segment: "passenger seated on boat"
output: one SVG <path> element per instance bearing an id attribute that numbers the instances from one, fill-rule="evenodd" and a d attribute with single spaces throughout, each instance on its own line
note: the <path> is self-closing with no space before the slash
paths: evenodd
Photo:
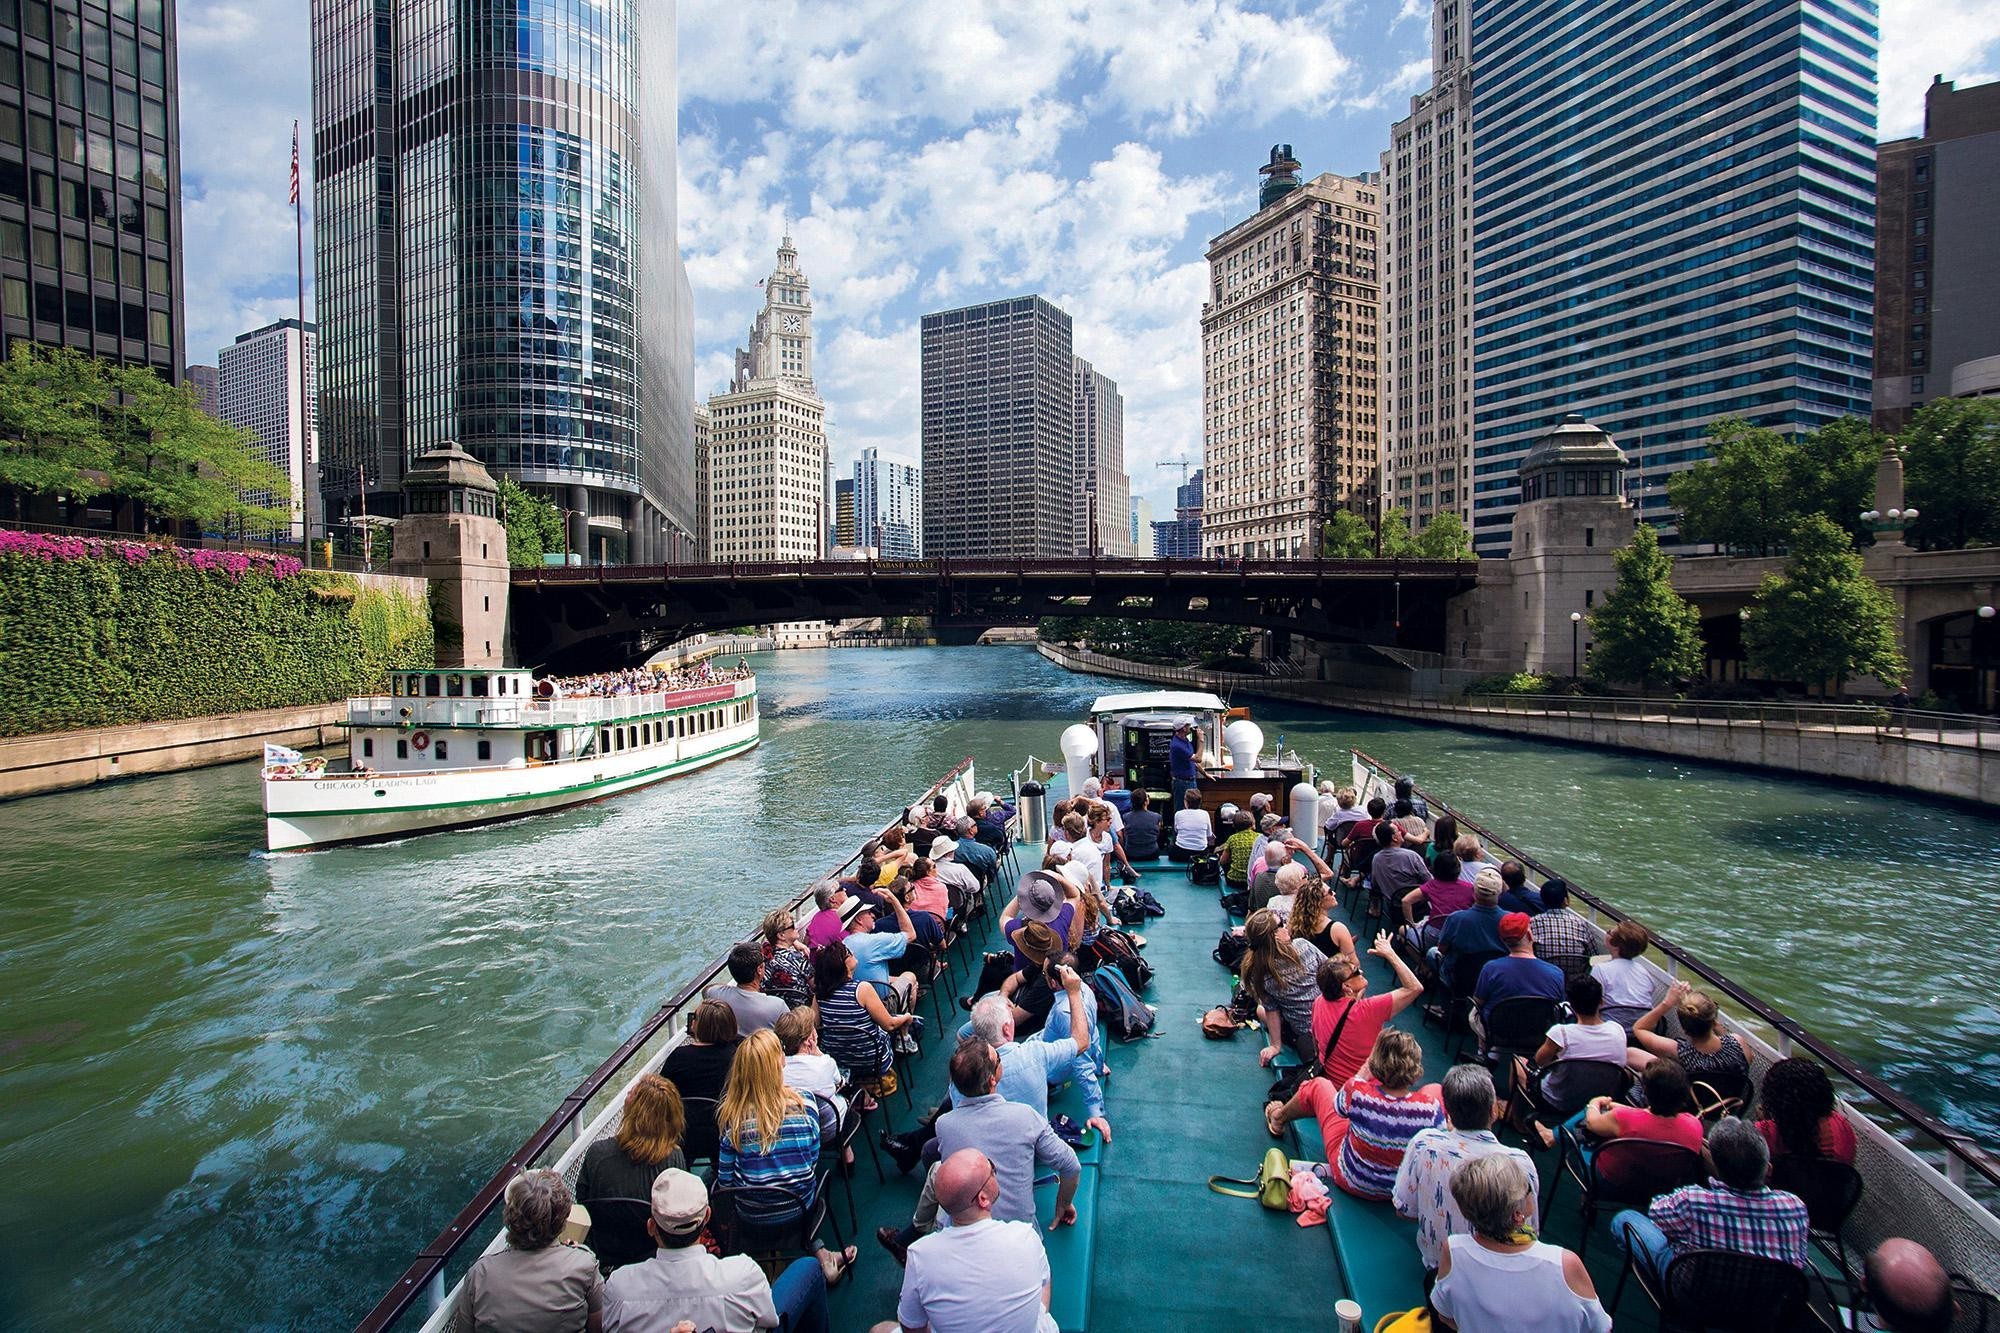
<path id="1" fill-rule="evenodd" d="M 818 1192 L 817 1164 L 822 1150 L 821 1124 L 816 1110 L 784 1080 L 784 1056 L 778 1036 L 767 1030 L 749 1034 L 740 1045 L 716 1115 L 720 1139 L 716 1180 L 718 1189 L 741 1186 L 779 1188 L 792 1193 L 805 1213 L 810 1214 Z M 815 1252 L 829 1284 L 837 1283 L 857 1253 L 851 1245 L 840 1255 L 820 1245 Z"/>
<path id="2" fill-rule="evenodd" d="M 936 865 L 928 857 L 920 856 L 913 864 L 906 891 L 910 917 L 917 928 L 917 941 L 930 946 L 943 940 L 945 922 L 950 913 L 949 889 L 936 872 Z"/>
<path id="3" fill-rule="evenodd" d="M 1808 1266 L 1809 1219 L 1804 1203 L 1795 1195 L 1766 1185 L 1770 1159 L 1763 1138 L 1746 1120 L 1725 1116 L 1708 1136 L 1707 1152 L 1715 1173 L 1706 1184 L 1684 1186 L 1653 1200 L 1644 1213 L 1628 1208 L 1613 1216 L 1612 1231 L 1622 1250 L 1650 1274 L 1654 1288 L 1674 1256 L 1696 1250 L 1725 1250 L 1784 1262 L 1805 1270 Z"/>
<path id="4" fill-rule="evenodd" d="M 791 910 L 781 908 L 769 913 L 761 924 L 765 965 L 762 988 L 783 1002 L 788 1009 L 811 1003 L 811 963 L 807 951 L 800 947 L 800 933 Z"/>
<path id="5" fill-rule="evenodd" d="M 720 1333 L 741 1333 L 782 1327 L 802 1333 L 825 1333 L 829 1328 L 826 1275 L 817 1257 L 799 1258 L 771 1283 L 755 1260 L 745 1255 L 716 1258 L 699 1242 L 710 1215 L 708 1190 L 698 1178 L 680 1170 L 664 1171 L 652 1186 L 648 1231 L 658 1248 L 650 1260 L 620 1268 L 606 1285 L 604 1333 L 672 1333 L 683 1326 Z"/>
<path id="6" fill-rule="evenodd" d="M 1053 1005 L 1055 988 L 1048 982 L 1048 968 L 1068 952 L 1069 945 L 1050 925 L 1031 921 L 1015 933 L 1014 943 L 1017 955 L 1026 959 L 1003 983 L 999 992 L 1013 1004 L 1017 1033 L 1025 1035 L 1040 1031 Z"/>
<path id="7" fill-rule="evenodd" d="M 1229 889 L 1247 891 L 1253 850 L 1258 836 L 1252 815 L 1238 810 L 1223 822 L 1224 833 L 1218 851 L 1226 884 Z"/>
<path id="8" fill-rule="evenodd" d="M 577 1178 L 575 1197 L 587 1207 L 595 1199 L 646 1199 L 659 1172 L 669 1168 L 684 1168 L 687 1162 L 680 1146 L 686 1130 L 686 1111 L 674 1084 L 657 1074 L 642 1075 L 627 1093 L 616 1134 L 596 1140 L 586 1151 Z"/>
<path id="9" fill-rule="evenodd" d="M 827 1114 L 821 1114 L 823 1139 L 838 1132 L 839 1122 L 845 1118 L 849 1101 L 840 1093 L 841 1075 L 837 1063 L 820 1049 L 817 1027 L 817 1015 L 811 1007 L 802 1006 L 788 1011 L 772 1028 L 784 1053 L 784 1082 L 810 1099 L 817 1099 L 831 1115 L 831 1125 Z"/>
<path id="10" fill-rule="evenodd" d="M 1066 947 L 1074 947 L 1080 935 L 1076 904 L 1070 900 L 1074 890 L 1060 875 L 1044 870 L 1035 870 L 1024 875 L 1018 883 L 1015 897 L 1003 913 L 1002 933 L 1013 943 L 1017 970 L 1027 967 L 1031 959 L 1022 949 L 1019 932 L 1029 921 L 1045 924 L 1064 940 Z"/>
<path id="11" fill-rule="evenodd" d="M 1749 1059 L 1736 1035 L 1722 1031 L 1717 1006 L 1707 994 L 1692 990 L 1685 981 L 1675 981 L 1653 1007 L 1635 1023 L 1631 1037 L 1638 1044 L 1628 1051 L 1628 1059 L 1634 1068 L 1642 1070 L 1656 1058 L 1671 1057 L 1685 1069 L 1691 1081 L 1703 1082 L 1723 1099 L 1741 1098 L 1749 1086 Z M 1677 1039 L 1660 1035 L 1656 1029 L 1669 1010 L 1674 1012 L 1684 1035 Z"/>
<path id="12" fill-rule="evenodd" d="M 1515 1156 L 1490 1154 L 1468 1161 L 1450 1176 L 1451 1199 L 1466 1220 L 1469 1234 L 1453 1234 L 1440 1254 L 1438 1279 L 1430 1299 L 1441 1325 L 1465 1333 L 1515 1333 L 1520 1329 L 1541 1333 L 1608 1333 L 1613 1323 L 1600 1302 L 1584 1262 L 1573 1252 L 1535 1239 L 1536 1181 Z"/>
<path id="13" fill-rule="evenodd" d="M 1491 868 L 1497 876 L 1502 872 L 1502 864 L 1492 859 L 1477 836 L 1470 834 L 1460 834 L 1448 845 L 1460 864 L 1460 878 L 1476 883 L 1480 870 Z"/>
<path id="14" fill-rule="evenodd" d="M 1294 939 L 1309 941 L 1326 956 L 1345 955 L 1352 958 L 1356 953 L 1353 937 L 1345 925 L 1332 919 L 1327 907 L 1329 896 L 1325 881 L 1309 874 L 1295 861 L 1281 871 L 1277 881 L 1278 894 L 1267 904 L 1268 909 L 1286 919 L 1288 931 Z"/>
<path id="15" fill-rule="evenodd" d="M 951 814 L 949 798 L 943 794 L 938 794 L 933 798 L 931 808 L 921 821 L 919 827 L 932 833 L 949 835 L 955 833 L 956 818 Z"/>
<path id="16" fill-rule="evenodd" d="M 1523 913 L 1532 917 L 1545 911 L 1540 892 L 1527 885 L 1526 868 L 1519 861 L 1510 859 L 1499 865 L 1498 872 L 1503 885 L 1499 904 L 1503 911 Z"/>
<path id="17" fill-rule="evenodd" d="M 976 837 L 979 842 L 998 853 L 1005 851 L 1008 845 L 1007 825 L 1012 813 L 994 798 L 992 793 L 983 792 L 975 795 L 968 804 L 967 812 L 976 822 Z"/>
<path id="18" fill-rule="evenodd" d="M 1552 1026 L 1530 1062 L 1515 1057 L 1512 1087 L 1522 1089 L 1527 1105 L 1517 1113 L 1523 1134 L 1546 1147 L 1554 1145 L 1553 1135 L 1538 1119 L 1544 1114 L 1558 1124 L 1580 1111 L 1596 1090 L 1619 1081 L 1603 1071 L 1624 1069 L 1627 1036 L 1621 1026 L 1602 1017 L 1602 986 L 1587 972 L 1566 982 L 1565 997 L 1576 1017 L 1575 1021 Z"/>
<path id="19" fill-rule="evenodd" d="M 708 988 L 705 998 L 726 1004 L 735 1015 L 738 1033 L 743 1035 L 770 1027 L 790 1008 L 784 1001 L 763 991 L 763 978 L 766 966 L 763 948 L 759 943 L 744 942 L 732 947 L 726 963 L 733 984 L 721 984 Z"/>
<path id="20" fill-rule="evenodd" d="M 1440 853 L 1432 863 L 1430 878 L 1403 896 L 1402 909 L 1412 944 L 1422 953 L 1440 947 L 1445 928 L 1451 916 L 1474 905 L 1476 889 L 1473 884 L 1460 878 L 1457 858 L 1449 853 Z M 1492 951 L 1497 952 L 1497 876 L 1496 887 L 1483 902 L 1492 911 L 1484 926 L 1472 939 L 1493 935 Z"/>
<path id="21" fill-rule="evenodd" d="M 1313 1003 L 1312 1028 L 1314 1046 L 1323 1075 L 1339 1087 L 1361 1071 L 1378 1035 L 1391 1019 L 1422 997 L 1423 984 L 1397 954 L 1387 933 L 1379 932 L 1369 952 L 1384 961 L 1396 974 L 1397 988 L 1381 995 L 1367 995 L 1368 981 L 1359 959 L 1351 955 L 1331 956 L 1319 967 L 1315 980 L 1319 994 Z"/>
<path id="22" fill-rule="evenodd" d="M 844 937 L 847 927 L 842 910 L 848 899 L 848 892 L 838 881 L 822 880 L 814 887 L 815 914 L 808 922 L 805 934 L 808 954 L 814 954 Z"/>
<path id="23" fill-rule="evenodd" d="M 700 1099 L 688 1109 L 685 1150 L 692 1161 L 713 1158 L 716 1148 L 713 1103 L 719 1100 L 740 1039 L 734 1011 L 718 1000 L 703 1000 L 690 1015 L 687 1038 L 668 1053 L 660 1074 L 672 1082 L 684 1101 Z"/>
<path id="24" fill-rule="evenodd" d="M 1625 920 L 1614 924 L 1606 936 L 1606 944 L 1612 955 L 1609 960 L 1592 964 L 1592 973 L 1604 988 L 1604 1015 L 1630 1029 L 1654 1004 L 1652 973 L 1639 961 L 1651 942 L 1651 936 L 1646 927 L 1635 921 Z"/>
<path id="25" fill-rule="evenodd" d="M 1097 828 L 1109 825 L 1094 825 L 1093 819 L 1074 809 L 1061 820 L 1062 838 L 1050 844 L 1049 850 L 1052 854 L 1065 855 L 1068 860 L 1082 868 L 1088 874 L 1090 885 L 1102 890 L 1107 882 L 1103 855 L 1094 840 Z"/>
<path id="26" fill-rule="evenodd" d="M 932 865 L 934 875 L 945 884 L 949 893 L 955 893 L 957 902 L 968 907 L 977 901 L 984 891 L 984 883 L 970 868 L 960 862 L 961 844 L 951 837 L 940 836 L 932 840 L 928 850 L 928 858 Z"/>
<path id="27" fill-rule="evenodd" d="M 1151 795 L 1144 787 L 1136 787 L 1131 794 L 1131 812 L 1124 817 L 1123 843 L 1125 855 L 1132 861 L 1152 861 L 1160 855 L 1162 818 L 1160 812 L 1153 809 Z"/>
<path id="28" fill-rule="evenodd" d="M 1884 1240 L 1864 1261 L 1863 1286 L 1873 1320 L 1893 1333 L 1945 1333 L 1952 1328 L 1958 1308 L 1950 1275 L 1927 1248 L 1912 1240 L 1897 1237 Z"/>
<path id="29" fill-rule="evenodd" d="M 1256 829 L 1258 836 L 1252 843 L 1250 867 L 1250 875 L 1253 885 L 1260 863 L 1268 866 L 1267 853 L 1271 844 L 1278 839 L 1278 835 L 1284 827 L 1282 816 L 1268 811 L 1256 816 Z"/>
<path id="30" fill-rule="evenodd" d="M 1267 1029 L 1268 1041 L 1259 1054 L 1260 1064 L 1269 1065 L 1288 1042 L 1303 1061 L 1311 1064 L 1316 1056 L 1312 1027 L 1313 1005 L 1319 994 L 1316 978 L 1325 957 L 1313 943 L 1292 938 L 1285 922 L 1267 909 L 1249 915 L 1243 931 L 1247 950 L 1239 964 L 1244 989 L 1257 1003 L 1259 1017 Z"/>
<path id="31" fill-rule="evenodd" d="M 1189 788 L 1184 795 L 1182 806 L 1173 812 L 1173 838 L 1167 853 L 1170 861 L 1185 864 L 1210 851 L 1215 843 L 1215 826 L 1210 816 L 1202 807 L 1202 793 L 1197 788 Z"/>
<path id="32" fill-rule="evenodd" d="M 1261 859 L 1252 863 L 1248 893 L 1248 908 L 1252 911 L 1268 906 L 1271 898 L 1279 891 L 1276 885 L 1277 871 L 1291 865 L 1292 851 L 1282 843 L 1271 843 L 1264 849 Z"/>
<path id="33" fill-rule="evenodd" d="M 1385 916 L 1393 912 L 1399 925 L 1407 921 L 1401 908 L 1405 898 L 1431 879 L 1431 867 L 1421 854 L 1407 843 L 1407 834 L 1403 826 L 1386 818 L 1376 824 L 1372 834 L 1377 848 L 1369 864 L 1367 877 L 1371 890 L 1370 915 Z"/>
<path id="34" fill-rule="evenodd" d="M 1411 1138 L 1395 1180 L 1392 1200 L 1398 1214 L 1417 1223 L 1416 1241 L 1426 1272 L 1436 1272 L 1448 1237 L 1468 1235 L 1472 1230 L 1450 1187 L 1454 1173 L 1467 1162 L 1486 1156 L 1503 1155 L 1517 1159 L 1528 1181 L 1539 1185 L 1533 1160 L 1519 1149 L 1502 1145 L 1492 1131 L 1496 1108 L 1496 1091 L 1491 1074 L 1480 1064 L 1458 1064 L 1446 1071 L 1441 1087 L 1447 1125 L 1421 1130 Z M 1536 1194 L 1531 1193 L 1526 1226 L 1537 1227 Z"/>
<path id="35" fill-rule="evenodd" d="M 998 855 L 978 837 L 978 824 L 971 815 L 959 817 L 955 825 L 956 859 L 959 864 L 974 875 L 982 889 L 994 881 L 999 871 Z"/>
<path id="36" fill-rule="evenodd" d="M 952 1225 L 915 1241 L 907 1247 L 906 1271 L 895 1320 L 878 1324 L 870 1333 L 897 1333 L 901 1330 L 927 1330 L 931 1333 L 1056 1333 L 1058 1325 L 1049 1312 L 1051 1273 L 1042 1239 L 1033 1223 L 997 1220 L 991 1212 L 1000 1197 L 996 1166 L 982 1152 L 968 1148 L 940 1162 L 935 1178 L 935 1192 Z"/>
<path id="37" fill-rule="evenodd" d="M 1600 1144 L 1615 1138 L 1635 1138 L 1666 1142 L 1701 1152 L 1704 1140 L 1702 1123 L 1693 1113 L 1694 1102 L 1688 1074 L 1674 1059 L 1663 1057 L 1650 1062 L 1640 1079 L 1645 1106 L 1622 1105 L 1609 1096 L 1597 1096 L 1565 1125 L 1578 1139 L 1585 1166 L 1590 1165 Z"/>
<path id="38" fill-rule="evenodd" d="M 1056 965 L 1055 988 L 1062 998 L 1064 1027 L 1052 1030 L 1046 1023 L 1041 1031 L 1018 1040 L 1011 1003 L 997 992 L 980 998 L 973 1006 L 970 1025 L 974 1036 L 993 1046 L 1002 1064 L 998 1092 L 1006 1100 L 1034 1108 L 1047 1118 L 1049 1085 L 1073 1078 L 1092 1041 L 1089 1017 L 1081 1000 L 1083 989 L 1080 975 L 1072 968 Z M 1094 1099 L 1093 1116 L 1101 1116 L 1104 1105 L 1094 1067 L 1084 1088 L 1087 1102 Z M 950 1097 L 955 1106 L 965 1099 L 954 1089 Z"/>
<path id="39" fill-rule="evenodd" d="M 478 1258 L 463 1279 L 447 1326 L 450 1333 L 597 1333 L 601 1329 L 604 1286 L 595 1258 L 587 1248 L 557 1241 L 572 1210 L 572 1195 L 561 1175 L 553 1171 L 531 1170 L 515 1178 L 506 1189 L 503 1205 L 506 1246 Z"/>
<path id="40" fill-rule="evenodd" d="M 815 984 L 821 1046 L 859 1085 L 878 1096 L 894 1091 L 893 1060 L 890 1036 L 915 1022 L 911 1013 L 891 1013 L 875 985 L 855 980 L 856 961 L 848 941 L 839 941 L 814 956 Z"/>
<path id="41" fill-rule="evenodd" d="M 892 827 L 883 833 L 879 846 L 879 859 L 882 864 L 906 868 L 916 860 L 916 853 L 907 843 L 907 838 L 903 827 Z"/>
<path id="42" fill-rule="evenodd" d="M 1468 1022 L 1484 1049 L 1486 1034 L 1483 1016 L 1505 1000 L 1527 998 L 1559 1003 L 1565 998 L 1565 981 L 1559 968 L 1535 957 L 1530 918 L 1525 913 L 1504 913 L 1499 920 L 1499 938 L 1508 953 L 1485 964 L 1479 973 L 1473 994 L 1473 1007 Z"/>
<path id="43" fill-rule="evenodd" d="M 1414 790 L 1414 776 L 1405 775 L 1398 778 L 1394 785 L 1394 803 L 1398 806 L 1408 806 L 1407 810 L 1397 810 L 1397 817 L 1414 815 L 1428 822 L 1430 818 L 1430 808 L 1426 800 Z"/>
<path id="44" fill-rule="evenodd" d="M 1856 1159 L 1857 1141 L 1851 1124 L 1837 1110 L 1833 1087 L 1818 1063 L 1804 1057 L 1791 1057 L 1774 1063 L 1764 1074 L 1760 1091 L 1759 1117 L 1755 1127 L 1763 1134 L 1775 1162 L 1780 1157 L 1826 1157 L 1852 1167 Z"/>
<path id="45" fill-rule="evenodd" d="M 1531 928 L 1538 956 L 1560 968 L 1568 981 L 1591 973 L 1590 959 L 1605 946 L 1605 933 L 1569 906 L 1570 890 L 1566 880 L 1553 877 L 1542 886 L 1540 893 L 1543 911 L 1532 915 Z"/>
<path id="46" fill-rule="evenodd" d="M 1334 788 L 1330 780 L 1320 783 L 1322 801 L 1328 795 L 1333 795 L 1335 806 L 1322 825 L 1323 841 L 1327 856 L 1331 856 L 1347 839 L 1349 832 L 1355 825 L 1367 822 L 1370 814 L 1358 805 L 1358 794 L 1353 787 Z"/>
<path id="47" fill-rule="evenodd" d="M 864 900 L 851 900 L 843 910 L 849 918 L 849 933 L 844 940 L 848 953 L 854 961 L 856 978 L 896 997 L 894 1008 L 903 1011 L 913 1008 L 918 980 L 914 973 L 907 971 L 891 974 L 888 964 L 891 960 L 903 957 L 910 945 L 919 939 L 918 927 L 898 897 L 885 893 L 883 900 L 895 916 L 895 929 L 878 930 L 876 909 Z"/>
<path id="48" fill-rule="evenodd" d="M 1391 1200 L 1395 1178 L 1410 1139 L 1419 1131 L 1445 1124 L 1439 1085 L 1417 1086 L 1423 1074 L 1421 1049 L 1414 1035 L 1394 1027 L 1381 1030 L 1362 1071 L 1340 1087 L 1323 1077 L 1310 1077 L 1288 1103 L 1268 1102 L 1265 1113 L 1268 1131 L 1278 1138 L 1290 1122 L 1310 1116 L 1318 1121 L 1327 1152 L 1326 1166 L 1314 1170 L 1356 1197 L 1379 1201 Z"/>

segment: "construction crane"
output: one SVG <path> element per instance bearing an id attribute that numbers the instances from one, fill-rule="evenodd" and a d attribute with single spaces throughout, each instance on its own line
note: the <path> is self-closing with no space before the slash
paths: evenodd
<path id="1" fill-rule="evenodd" d="M 1156 468 L 1178 468 L 1182 475 L 1182 486 L 1186 485 L 1188 481 L 1188 470 L 1192 465 L 1187 459 L 1180 459 L 1172 461 L 1156 463 Z"/>

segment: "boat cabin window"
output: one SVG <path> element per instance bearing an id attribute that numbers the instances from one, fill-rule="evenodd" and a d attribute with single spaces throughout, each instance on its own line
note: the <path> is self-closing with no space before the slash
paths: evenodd
<path id="1" fill-rule="evenodd" d="M 361 753 L 363 758 L 372 758 L 374 755 L 374 742 L 372 738 L 365 738 L 362 740 Z"/>
<path id="2" fill-rule="evenodd" d="M 487 740 L 479 740 L 476 745 L 477 758 L 482 761 L 487 761 L 491 759 L 492 755 L 491 742 Z"/>
<path id="3" fill-rule="evenodd" d="M 396 743 L 397 758 L 401 760 L 407 760 L 409 756 L 409 748 L 407 740 L 402 739 L 398 739 Z"/>
<path id="4" fill-rule="evenodd" d="M 441 693 L 441 678 L 435 675 L 424 676 L 426 697 L 437 698 Z"/>
<path id="5" fill-rule="evenodd" d="M 403 692 L 403 681 L 401 677 L 392 677 L 391 682 L 391 691 L 392 697 L 400 697 Z"/>
<path id="6" fill-rule="evenodd" d="M 448 757 L 447 742 L 440 740 L 433 745 L 433 757 L 438 761 L 445 761 Z"/>
<path id="7" fill-rule="evenodd" d="M 609 751 L 611 747 L 611 736 L 608 728 L 601 728 L 600 731 L 598 748 L 600 753 Z"/>
<path id="8" fill-rule="evenodd" d="M 487 697 L 489 692 L 489 682 L 491 678 L 484 676 L 473 676 L 470 683 L 470 696 L 480 698 Z"/>
<path id="9" fill-rule="evenodd" d="M 409 697 L 419 697 L 421 693 L 421 676 L 411 675 L 407 679 L 402 692 Z"/>
<path id="10" fill-rule="evenodd" d="M 464 678 L 455 674 L 446 678 L 446 696 L 454 698 L 463 697 L 465 693 Z"/>

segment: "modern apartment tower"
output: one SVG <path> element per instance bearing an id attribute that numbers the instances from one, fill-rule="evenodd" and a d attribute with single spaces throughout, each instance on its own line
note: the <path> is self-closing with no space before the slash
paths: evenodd
<path id="1" fill-rule="evenodd" d="M 179 383 L 184 356 L 176 17 L 174 0 L 82 5 L 22 0 L 0 5 L 0 356 L 19 339 L 71 347 L 124 364 L 151 366 L 162 378 Z"/>
<path id="2" fill-rule="evenodd" d="M 1063 559 L 1075 554 L 1076 447 L 1071 316 L 1043 299 L 1030 295 L 926 315 L 921 320 L 923 548 L 929 557 L 992 556 Z"/>
<path id="3" fill-rule="evenodd" d="M 1522 456 L 1567 413 L 1579 413 L 1618 439 L 1632 461 L 1624 482 L 1643 519 L 1670 526 L 1667 478 L 1705 456 L 1709 424 L 1729 416 L 1792 433 L 1869 409 L 1874 238 L 1877 12 L 1875 0 L 1790 0 L 1754 6 L 1731 0 L 1556 0 L 1538 5 L 1469 0 L 1473 95 L 1473 539 L 1480 556 L 1507 554 Z"/>
<path id="4" fill-rule="evenodd" d="M 1877 161 L 1878 226 L 1875 277 L 1874 421 L 1884 430 L 1901 430 L 1913 409 L 1937 397 L 2000 394 L 2000 159 L 2000 82 L 1959 89 L 1939 78 L 1926 91 L 1924 135 L 1880 144 Z"/>
<path id="5" fill-rule="evenodd" d="M 1075 532 L 1076 554 L 1132 555 L 1129 533 L 1130 480 L 1124 468 L 1123 403 L 1116 381 L 1096 370 L 1088 360 L 1073 357 L 1074 407 L 1077 443 L 1076 474 L 1080 484 L 1076 493 Z"/>
<path id="6" fill-rule="evenodd" d="M 851 518 L 853 544 L 876 549 L 882 559 L 918 559 L 924 555 L 922 540 L 922 468 L 916 460 L 872 448 L 864 448 L 853 469 Z"/>
<path id="7" fill-rule="evenodd" d="M 1317 557 L 1324 524 L 1341 508 L 1370 513 L 1374 506 L 1380 456 L 1378 362 L 1380 177 L 1322 174 L 1302 184 L 1290 145 L 1276 145 L 1263 169 L 1258 211 L 1213 240 L 1209 245 L 1210 298 L 1202 308 L 1204 451 L 1207 499 L 1202 525 L 1204 551 L 1215 556 L 1290 559 Z"/>
<path id="8" fill-rule="evenodd" d="M 1382 155 L 1382 294 L 1381 351 L 1382 505 L 1402 508 L 1413 531 L 1419 530 L 1440 512 L 1455 511 L 1470 530 L 1472 518 L 1472 225 L 1471 221 L 1472 71 L 1468 57 L 1466 0 L 1436 0 L 1432 12 L 1432 86 L 1411 100 L 1409 117 L 1392 126 L 1390 149 Z"/>
<path id="9" fill-rule="evenodd" d="M 421 452 L 452 443 L 570 511 L 571 545 L 590 560 L 653 562 L 691 554 L 698 517 L 694 488 L 691 294 L 677 244 L 675 0 L 608 0 L 586 7 L 500 3 L 458 6 L 431 0 L 317 0 L 312 4 L 315 248 L 326 507 L 336 515 L 357 509 L 364 480 L 369 514 L 399 514 L 402 473 Z"/>
<path id="10" fill-rule="evenodd" d="M 851 478 L 842 478 L 835 481 L 833 504 L 833 544 L 835 548 L 852 548 L 859 545 L 855 515 L 855 480 Z"/>
<path id="11" fill-rule="evenodd" d="M 752 325 L 747 347 L 737 350 L 735 375 L 729 390 L 708 399 L 707 526 L 708 559 L 717 562 L 818 559 L 825 553 L 827 449 L 824 406 L 811 379 L 813 338 L 810 288 L 789 235 L 777 250 L 777 265 L 762 285 L 765 300 Z"/>
<path id="12" fill-rule="evenodd" d="M 253 432 L 255 451 L 289 479 L 292 512 L 292 535 L 296 540 L 308 537 L 304 499 L 317 455 L 315 420 L 315 328 L 291 317 L 240 335 L 218 355 L 220 419 Z M 272 496 L 259 495 L 257 503 L 272 504 Z"/>

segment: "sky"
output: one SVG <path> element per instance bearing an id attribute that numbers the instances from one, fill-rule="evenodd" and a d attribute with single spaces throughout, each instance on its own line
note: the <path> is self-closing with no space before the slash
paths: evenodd
<path id="1" fill-rule="evenodd" d="M 873 0 L 683 0 L 680 9 L 680 237 L 697 305 L 695 385 L 701 397 L 724 387 L 734 348 L 744 341 L 787 224 L 815 293 L 815 382 L 827 402 L 830 449 L 842 476 L 864 446 L 918 455 L 920 315 L 1033 291 L 1073 316 L 1075 351 L 1121 384 L 1131 489 L 1169 518 L 1181 459 L 1200 465 L 1200 311 L 1207 240 L 1254 211 L 1258 168 L 1274 142 L 1291 143 L 1307 174 L 1375 170 L 1390 127 L 1428 79 L 1428 4 L 1423 0 Z M 179 7 L 182 168 L 189 360 L 209 364 L 234 335 L 296 312 L 293 216 L 286 202 L 292 120 L 301 121 L 310 172 L 311 95 L 308 0 L 181 0 Z M 2000 78 L 2000 10 L 1986 0 L 1883 0 L 1880 135 L 1886 139 L 1920 133 L 1923 91 L 1936 73 L 1968 85 Z M 308 181 L 306 253 L 310 318 L 311 213 Z"/>

